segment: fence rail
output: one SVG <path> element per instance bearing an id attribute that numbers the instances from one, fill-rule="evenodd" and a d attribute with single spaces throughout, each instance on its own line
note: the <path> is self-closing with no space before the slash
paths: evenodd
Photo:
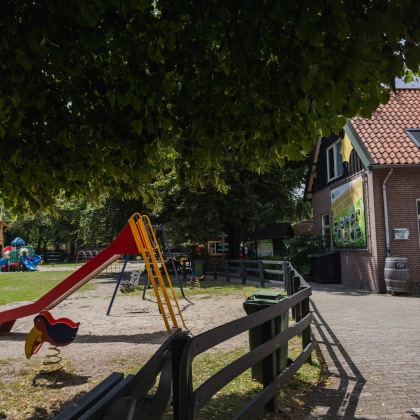
<path id="1" fill-rule="evenodd" d="M 270 283 L 273 281 L 283 281 L 284 266 L 285 262 L 282 261 L 258 260 L 228 259 L 223 260 L 213 260 L 205 264 L 205 273 L 209 275 L 213 275 L 214 281 L 221 277 L 225 278 L 228 283 L 232 279 L 240 279 L 242 284 L 246 284 L 247 281 L 259 282 L 261 287 L 264 288 L 266 283 Z M 196 260 L 183 260 L 183 274 L 185 280 L 187 271 L 196 264 L 195 263 L 204 261 Z M 265 268 L 268 266 L 279 266 L 279 269 Z M 278 276 L 278 279 L 272 278 L 269 274 Z"/>
<path id="2" fill-rule="evenodd" d="M 194 337 L 179 336 L 172 342 L 178 346 L 173 351 L 173 381 L 178 375 L 178 383 L 174 382 L 174 394 L 173 399 L 174 419 L 179 420 L 187 419 L 192 420 L 196 418 L 200 409 L 215 394 L 235 378 L 261 361 L 263 365 L 263 381 L 264 389 L 243 408 L 240 412 L 235 415 L 234 419 L 252 419 L 256 413 L 264 407 L 271 411 L 276 411 L 277 405 L 277 395 L 279 388 L 285 384 L 310 357 L 313 347 L 310 331 L 310 324 L 312 320 L 312 315 L 309 310 L 309 297 L 312 293 L 311 288 L 306 283 L 302 285 L 302 290 L 298 290 L 286 300 L 260 311 L 223 325 Z M 196 389 L 192 389 L 193 378 L 192 373 L 192 365 L 194 358 L 213 347 L 255 327 L 261 327 L 262 344 L 245 355 L 236 360 L 214 375 Z M 302 352 L 284 371 L 277 373 L 276 351 L 294 337 L 302 333 Z M 275 335 L 274 330 L 275 318 L 290 310 L 299 318 L 293 326 Z M 290 276 L 294 277 L 294 270 L 288 270 Z M 293 284 L 292 280 L 286 284 Z"/>
<path id="3" fill-rule="evenodd" d="M 283 280 L 283 271 L 284 261 L 248 260 L 232 260 L 228 259 L 226 260 L 214 260 L 212 263 L 212 267 L 208 270 L 213 273 L 213 277 L 216 281 L 220 277 L 225 277 L 228 282 L 232 279 L 240 279 L 242 284 L 246 284 L 246 281 L 250 281 L 259 282 L 264 289 L 266 282 L 270 282 L 274 280 L 281 281 Z M 278 279 L 268 278 L 267 274 L 273 274 L 279 277 Z M 266 266 L 274 266 L 280 266 L 280 269 L 276 269 L 266 268 Z"/>
<path id="4" fill-rule="evenodd" d="M 58 416 L 55 420 L 86 419 L 105 419 L 132 420 L 141 411 L 143 418 L 160 419 L 169 401 L 171 388 L 167 382 L 172 383 L 174 420 L 194 420 L 203 406 L 220 390 L 239 375 L 261 362 L 263 389 L 236 414 L 232 419 L 252 419 L 264 407 L 270 411 L 277 411 L 277 396 L 281 387 L 287 383 L 304 363 L 311 362 L 311 354 L 313 347 L 310 329 L 312 318 L 309 303 L 312 289 L 287 261 L 282 271 L 284 288 L 289 298 L 258 311 L 193 337 L 184 332 L 177 330 L 158 350 L 140 371 L 135 375 L 129 375 L 124 379 L 116 372 Z M 225 367 L 193 390 L 193 374 L 192 365 L 195 358 L 207 350 L 244 332 L 260 327 L 261 344 Z M 302 350 L 295 360 L 288 359 L 287 367 L 278 373 L 277 350 L 299 335 L 301 336 Z M 287 314 L 287 319 L 290 309 L 295 322 L 292 326 L 276 333 L 275 323 L 279 316 Z M 145 396 L 162 370 L 161 378 L 148 417 L 147 412 L 149 398 Z M 284 264 L 278 261 L 277 265 Z"/>

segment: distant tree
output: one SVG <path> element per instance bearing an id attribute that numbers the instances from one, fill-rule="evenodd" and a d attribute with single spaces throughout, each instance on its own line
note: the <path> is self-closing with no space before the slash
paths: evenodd
<path id="1" fill-rule="evenodd" d="M 198 189 L 191 185 L 177 186 L 172 186 L 168 183 L 163 197 L 161 210 L 157 214 L 159 220 L 163 221 L 173 241 L 180 243 L 202 243 L 207 239 L 218 234 L 223 231 L 228 235 L 229 250 L 228 257 L 237 258 L 239 254 L 239 245 L 246 235 L 247 231 L 259 225 L 275 222 L 294 221 L 299 219 L 305 206 L 300 203 L 298 188 L 302 186 L 307 167 L 306 162 L 287 162 L 283 168 L 273 165 L 268 172 L 259 175 L 251 171 L 244 165 L 238 162 L 235 154 L 226 152 L 223 158 L 223 164 L 225 168 L 221 175 L 221 179 L 227 187 L 228 191 L 224 194 L 220 193 L 213 185 L 209 177 L 204 189 Z"/>
<path id="2" fill-rule="evenodd" d="M 21 214 L 14 216 L 8 210 L 3 218 L 8 224 L 5 233 L 5 243 L 10 243 L 13 238 L 19 236 L 25 240 L 26 244 L 34 246 L 37 252 L 46 255 L 47 248 L 54 246 L 56 249 L 61 244 L 70 242 L 73 247 L 72 251 L 74 252 L 74 242 L 78 236 L 79 232 L 79 222 L 82 210 L 86 207 L 86 199 L 76 199 L 68 200 L 58 196 L 56 211 L 54 215 L 40 210 L 34 213 Z"/>
<path id="3" fill-rule="evenodd" d="M 123 200 L 115 198 L 108 198 L 103 195 L 96 204 L 89 203 L 80 216 L 79 234 L 78 238 L 85 243 L 96 243 L 102 245 L 107 245 L 111 243 L 124 227 L 127 223 L 129 218 L 135 213 L 143 213 L 144 206 L 141 200 Z"/>

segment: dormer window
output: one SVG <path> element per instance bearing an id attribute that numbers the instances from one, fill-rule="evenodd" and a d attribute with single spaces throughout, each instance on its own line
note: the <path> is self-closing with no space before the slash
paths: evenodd
<path id="1" fill-rule="evenodd" d="M 342 175 L 343 173 L 342 157 L 341 153 L 341 148 L 342 144 L 341 139 L 327 149 L 327 160 L 328 182 Z"/>
<path id="2" fill-rule="evenodd" d="M 416 145 L 416 146 L 420 148 L 420 128 L 412 128 L 408 129 L 409 128 L 403 130 L 406 132 L 406 133 L 413 141 Z"/>

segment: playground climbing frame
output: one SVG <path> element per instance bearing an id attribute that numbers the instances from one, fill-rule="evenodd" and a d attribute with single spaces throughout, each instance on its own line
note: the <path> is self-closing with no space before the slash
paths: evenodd
<path id="1" fill-rule="evenodd" d="M 135 213 L 128 221 L 138 248 L 144 260 L 147 272 L 158 302 L 159 308 L 165 323 L 167 330 L 170 331 L 169 318 L 172 322 L 174 328 L 179 328 L 178 317 L 185 328 L 186 327 L 171 280 L 166 268 L 164 260 L 155 235 L 153 227 L 148 216 Z M 164 279 L 160 270 L 159 265 L 161 265 L 175 305 L 175 311 L 167 291 Z"/>

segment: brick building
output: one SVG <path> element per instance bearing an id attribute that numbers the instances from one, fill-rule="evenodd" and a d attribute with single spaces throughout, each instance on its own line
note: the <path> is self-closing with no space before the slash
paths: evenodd
<path id="1" fill-rule="evenodd" d="M 346 126 L 337 134 L 331 134 L 329 138 L 319 137 L 313 154 L 304 197 L 313 202 L 313 234 L 324 234 L 329 238 L 331 249 L 340 250 L 342 283 L 378 292 L 385 292 L 384 268 L 386 257 L 407 257 L 411 281 L 420 283 L 420 89 L 397 89 L 396 94 L 392 93 L 388 104 L 380 106 L 370 119 L 357 117 L 347 120 Z"/>

